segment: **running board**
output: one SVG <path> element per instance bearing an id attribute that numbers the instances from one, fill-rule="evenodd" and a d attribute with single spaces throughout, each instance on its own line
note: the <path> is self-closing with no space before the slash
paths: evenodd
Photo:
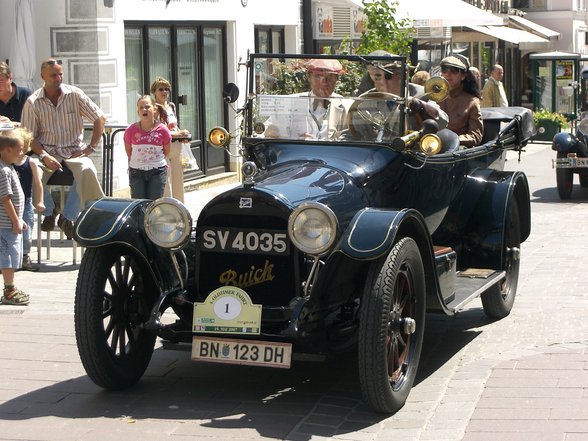
<path id="1" fill-rule="evenodd" d="M 453 312 L 456 312 L 463 308 L 468 302 L 478 297 L 488 289 L 502 280 L 506 277 L 506 271 L 482 270 L 465 270 L 457 274 L 456 289 L 455 293 L 450 302 L 445 305 Z"/>

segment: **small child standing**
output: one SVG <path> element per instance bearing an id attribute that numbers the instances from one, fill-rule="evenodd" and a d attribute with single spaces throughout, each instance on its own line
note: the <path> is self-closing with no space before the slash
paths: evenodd
<path id="1" fill-rule="evenodd" d="M 27 155 L 32 139 L 32 134 L 26 130 L 19 128 L 14 130 L 22 137 L 24 143 L 24 147 L 19 158 L 15 164 L 13 164 L 19 178 L 25 197 L 25 201 L 23 218 L 26 223 L 28 228 L 23 231 L 23 256 L 21 269 L 28 271 L 38 271 L 39 268 L 33 264 L 29 255 L 31 247 L 34 222 L 34 209 L 38 213 L 43 213 L 45 210 L 43 199 L 43 188 L 41 180 L 41 172 L 36 160 Z"/>
<path id="2" fill-rule="evenodd" d="M 169 154 L 171 145 L 171 134 L 166 124 L 158 122 L 158 115 L 161 120 L 165 120 L 165 110 L 158 106 L 150 95 L 144 95 L 137 102 L 137 113 L 140 118 L 139 122 L 129 125 L 124 133 L 124 140 L 125 148 L 129 161 L 129 183 L 131 191 L 131 197 L 137 199 L 156 199 L 163 196 L 167 175 L 167 163 L 166 158 Z"/>
<path id="3" fill-rule="evenodd" d="M 0 267 L 4 281 L 3 295 L 0 300 L 2 304 L 13 305 L 29 305 L 29 295 L 16 288 L 14 284 L 15 269 L 20 268 L 22 260 L 22 232 L 27 226 L 23 219 L 25 197 L 16 172 L 12 164 L 18 160 L 24 147 L 24 141 L 18 132 L 14 130 L 0 134 Z"/>

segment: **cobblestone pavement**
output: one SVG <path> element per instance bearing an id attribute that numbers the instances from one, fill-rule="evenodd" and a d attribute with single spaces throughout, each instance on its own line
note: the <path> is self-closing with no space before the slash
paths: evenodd
<path id="1" fill-rule="evenodd" d="M 552 153 L 547 144 L 531 144 L 519 164 L 512 156 L 507 167 L 526 171 L 532 192 L 532 234 L 522 247 L 521 271 L 517 298 L 512 314 L 499 322 L 487 321 L 478 300 L 453 318 L 429 316 L 419 376 L 405 407 L 393 416 L 374 414 L 362 404 L 355 374 L 355 361 L 352 355 L 319 364 L 298 362 L 290 371 L 191 363 L 188 352 L 163 350 L 159 343 L 143 381 L 131 389 L 114 393 L 102 391 L 87 378 L 78 357 L 73 328 L 73 299 L 78 266 L 71 263 L 71 248 L 54 238 L 50 261 L 43 261 L 41 273 L 19 272 L 16 277 L 17 285 L 32 295 L 29 307 L 0 306 L 0 440 L 101 440 L 105 438 L 132 440 L 188 439 L 225 440 L 231 439 L 264 440 L 419 440 L 484 441 L 489 440 L 578 441 L 588 439 L 588 277 L 585 266 L 588 237 L 588 192 L 576 183 L 571 201 L 559 201 L 555 187 L 555 172 L 551 168 Z M 187 194 L 187 203 L 196 213 L 208 199 L 225 188 L 215 188 Z"/>

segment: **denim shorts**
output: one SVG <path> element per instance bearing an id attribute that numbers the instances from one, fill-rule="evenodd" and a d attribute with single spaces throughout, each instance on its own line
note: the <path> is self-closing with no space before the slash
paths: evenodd
<path id="1" fill-rule="evenodd" d="M 20 268 L 22 264 L 22 234 L 14 234 L 11 229 L 0 228 L 0 269 L 11 268 L 16 270 Z"/>

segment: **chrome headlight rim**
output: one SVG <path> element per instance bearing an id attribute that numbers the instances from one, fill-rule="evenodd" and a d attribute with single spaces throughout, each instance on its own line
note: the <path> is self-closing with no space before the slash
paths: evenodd
<path id="1" fill-rule="evenodd" d="M 441 152 L 442 148 L 443 148 L 441 139 L 435 134 L 425 134 L 421 139 L 419 143 L 420 148 L 422 153 L 423 153 L 427 156 L 433 156 Z"/>
<path id="2" fill-rule="evenodd" d="M 305 202 L 296 207 L 290 215 L 288 221 L 288 232 L 290 239 L 296 248 L 305 253 L 310 255 L 321 256 L 327 253 L 332 247 L 336 239 L 339 226 L 337 217 L 333 211 L 327 206 L 321 203 L 315 202 Z M 327 241 L 321 246 L 317 248 L 312 248 L 307 246 L 296 237 L 295 226 L 296 221 L 299 215 L 305 211 L 314 209 L 319 211 L 325 215 L 330 226 L 331 234 Z"/>
<path id="3" fill-rule="evenodd" d="M 144 217 L 144 229 L 148 239 L 152 241 L 157 246 L 175 251 L 181 249 L 188 243 L 192 228 L 192 218 L 188 210 L 184 204 L 175 198 L 165 197 L 153 201 L 146 209 Z M 168 205 L 177 211 L 178 217 L 185 226 L 180 235 L 174 240 L 170 242 L 170 241 L 161 240 L 152 229 L 154 211 L 163 205 Z"/>

